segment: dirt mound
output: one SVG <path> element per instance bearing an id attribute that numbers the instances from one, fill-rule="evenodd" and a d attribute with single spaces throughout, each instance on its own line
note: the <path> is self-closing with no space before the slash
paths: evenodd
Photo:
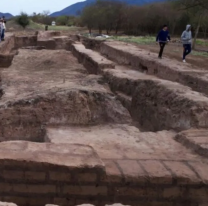
<path id="1" fill-rule="evenodd" d="M 38 40 L 43 40 L 50 39 L 54 37 L 60 36 L 61 34 L 61 32 L 57 31 L 39 31 L 38 34 Z"/>
<path id="2" fill-rule="evenodd" d="M 0 107 L 1 121 L 0 128 L 1 140 L 12 139 L 19 139 L 37 141 L 42 141 L 45 133 L 44 125 L 51 124 L 96 124 L 108 122 L 125 123 L 130 122 L 130 116 L 128 112 L 108 89 L 109 88 L 98 83 L 103 81 L 101 76 L 92 75 L 88 75 L 83 66 L 78 63 L 71 53 L 66 51 L 26 50 L 20 50 L 18 55 L 16 56 L 10 69 L 2 71 L 2 83 L 3 95 L 1 98 Z"/>

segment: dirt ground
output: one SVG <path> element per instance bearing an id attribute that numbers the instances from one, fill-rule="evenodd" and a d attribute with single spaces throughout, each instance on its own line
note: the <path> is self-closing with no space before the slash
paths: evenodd
<path id="1" fill-rule="evenodd" d="M 30 162 L 36 162 L 53 163 L 56 167 L 65 164 L 65 159 L 70 163 L 74 163 L 72 167 L 70 189 L 62 189 L 66 182 L 65 177 L 59 190 L 55 187 L 54 197 L 74 198 L 73 201 L 82 200 L 91 203 L 91 190 L 81 181 L 73 183 L 77 168 L 91 168 L 86 150 L 93 151 L 90 155 L 94 160 L 95 156 L 105 169 L 107 180 L 98 176 L 94 179 L 88 171 L 86 179 L 93 179 L 87 186 L 96 185 L 94 192 L 96 200 L 100 198 L 98 183 L 103 186 L 107 185 L 103 197 L 109 198 L 109 194 L 119 202 L 126 200 L 128 205 L 136 206 L 140 203 L 149 205 L 186 206 L 182 204 L 177 204 L 188 200 L 188 206 L 198 205 L 207 201 L 208 163 L 206 158 L 194 150 L 197 144 L 190 146 L 175 140 L 177 129 L 184 130 L 195 127 L 199 128 L 207 126 L 208 108 L 208 98 L 187 86 L 190 82 L 188 77 L 194 72 L 205 79 L 204 88 L 208 88 L 208 82 L 206 78 L 207 71 L 198 71 L 202 68 L 207 69 L 207 57 L 191 55 L 187 58 L 187 65 L 181 62 L 182 47 L 170 44 L 165 48 L 164 59 L 157 59 L 158 45 L 133 45 L 119 42 L 106 42 L 101 45 L 100 53 L 87 49 L 79 41 L 71 45 L 71 51 L 61 50 L 39 50 L 18 48 L 18 54 L 14 58 L 11 66 L 0 70 L 1 78 L 1 85 L 3 93 L 0 99 L 0 141 L 19 140 L 23 141 L 11 142 L 0 144 L 1 159 L 19 161 L 19 157 L 25 162 L 31 157 Z M 51 177 L 49 173 L 38 184 L 36 194 L 44 190 L 46 197 L 51 196 L 50 188 L 45 189 L 45 180 Z M 21 187 L 17 187 L 19 193 L 31 201 L 34 196 L 28 193 L 28 189 L 33 188 L 33 181 L 25 190 L 21 192 Z M 194 135 L 194 139 L 208 134 L 207 130 L 202 132 L 198 131 Z M 11 183 L 0 178 L 0 191 L 4 191 L 2 181 L 7 185 Z M 123 95 L 123 100 L 131 104 L 129 108 L 122 104 L 119 94 Z M 73 153 L 84 159 L 84 163 L 73 159 Z M 62 171 L 56 169 L 56 176 L 62 178 Z M 135 126 L 138 121 L 138 126 L 146 127 L 145 131 Z M 86 201 L 86 191 L 89 192 L 90 199 Z M 51 197 L 47 203 L 57 203 Z M 58 158 L 63 153 L 67 153 L 62 160 Z M 11 190 L 9 195 L 16 195 L 15 190 Z M 34 141 L 43 143 L 26 143 L 24 141 Z M 51 148 L 42 155 L 40 151 L 45 151 L 47 147 Z M 74 193 L 74 189 L 79 188 L 78 195 Z M 53 152 L 59 150 L 60 155 Z M 8 201 L 16 201 L 13 197 Z M 57 204 L 59 205 L 76 205 L 72 204 Z M 198 196 L 194 196 L 195 190 Z M 45 204 L 33 204 L 38 206 Z M 185 190 L 181 192 L 184 186 Z"/>
<path id="2" fill-rule="evenodd" d="M 167 58 L 175 59 L 181 62 L 182 60 L 183 49 L 182 45 L 174 44 L 168 44 L 165 48 L 164 53 L 164 57 L 169 57 Z M 191 54 L 188 56 L 187 57 L 187 62 L 192 64 L 193 65 L 197 66 L 200 69 L 208 69 L 207 65 L 208 61 L 208 57 L 199 55 L 195 55 Z M 139 45 L 137 44 L 138 47 L 143 49 L 148 50 L 151 52 L 158 53 L 159 51 L 159 46 L 158 44 L 144 45 Z"/>

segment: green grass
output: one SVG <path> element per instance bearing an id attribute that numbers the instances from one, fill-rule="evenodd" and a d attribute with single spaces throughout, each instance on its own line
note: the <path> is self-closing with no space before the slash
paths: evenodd
<path id="1" fill-rule="evenodd" d="M 154 43 L 156 39 L 154 38 L 156 37 L 150 36 L 139 37 L 131 36 L 116 36 L 118 37 L 114 37 L 110 38 L 118 41 L 119 41 L 131 43 L 141 44 L 146 45 L 144 44 L 149 44 Z M 197 39 L 197 40 L 196 44 L 200 46 L 204 46 L 208 47 L 208 41 L 206 40 L 201 39 Z"/>
<path id="2" fill-rule="evenodd" d="M 71 30 L 75 30 L 76 28 L 77 27 L 62 26 L 50 26 L 49 24 L 48 29 L 49 30 L 64 31 Z M 36 23 L 32 21 L 31 21 L 29 26 L 26 28 L 30 29 L 39 30 L 45 29 L 45 25 Z"/>
<path id="3" fill-rule="evenodd" d="M 30 20 L 30 23 L 27 27 L 27 29 L 31 29 L 36 30 L 44 29 L 44 25 L 38 24 Z"/>
<path id="4" fill-rule="evenodd" d="M 51 30 L 64 31 L 72 30 L 76 30 L 77 28 L 76 27 L 62 26 L 48 26 L 48 29 Z"/>
<path id="5" fill-rule="evenodd" d="M 36 23 L 31 20 L 30 19 L 30 23 L 26 28 L 26 30 L 43 30 L 45 29 L 45 25 Z M 77 29 L 76 27 L 60 26 L 48 26 L 48 30 L 64 31 L 72 30 L 76 30 Z M 23 28 L 17 24 L 14 20 L 11 20 L 7 22 L 7 28 L 10 29 L 8 28 L 13 28 L 15 30 L 23 30 Z"/>
<path id="6" fill-rule="evenodd" d="M 208 57 L 208 52 L 204 52 L 192 51 L 192 55 L 197 56 L 199 56 Z"/>
<path id="7" fill-rule="evenodd" d="M 128 42 L 131 43 L 143 44 L 147 44 L 154 43 L 155 41 L 155 37 L 149 36 L 141 37 L 129 36 L 121 37 L 123 36 L 119 36 L 118 37 L 114 37 L 110 38 L 118 41 Z"/>
<path id="8" fill-rule="evenodd" d="M 208 46 L 208 41 L 206 40 L 201 39 L 197 39 L 196 41 L 197 45 L 206 46 Z"/>
<path id="9" fill-rule="evenodd" d="M 194 51 L 192 49 L 191 55 L 197 56 L 208 57 L 208 52 L 204 52 Z M 177 53 L 181 51 L 178 49 L 174 49 L 171 51 L 177 52 Z"/>

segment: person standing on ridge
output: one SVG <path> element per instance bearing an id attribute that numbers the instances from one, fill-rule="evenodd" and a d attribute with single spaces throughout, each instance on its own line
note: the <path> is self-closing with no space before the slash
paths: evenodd
<path id="1" fill-rule="evenodd" d="M 183 62 L 186 63 L 186 56 L 191 53 L 192 47 L 192 38 L 191 25 L 187 25 L 186 28 L 186 30 L 182 33 L 181 38 L 183 45 L 184 50 L 183 53 Z"/>
<path id="2" fill-rule="evenodd" d="M 166 25 L 164 25 L 163 28 L 158 34 L 156 38 L 156 42 L 159 42 L 160 50 L 158 58 L 161 59 L 162 59 L 163 52 L 166 44 L 167 44 L 167 42 L 171 40 L 168 30 L 168 26 Z"/>
<path id="3" fill-rule="evenodd" d="M 1 40 L 4 41 L 6 28 L 6 21 L 4 15 L 2 19 L 3 21 L 3 28 L 1 36 Z"/>
<path id="4" fill-rule="evenodd" d="M 0 19 L 0 37 L 1 37 L 2 36 L 3 28 L 3 19 Z M 0 38 L 0 42 L 1 42 L 1 38 Z"/>

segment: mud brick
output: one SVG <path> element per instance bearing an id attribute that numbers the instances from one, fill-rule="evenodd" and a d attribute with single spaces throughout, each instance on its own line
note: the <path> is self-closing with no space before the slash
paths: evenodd
<path id="1" fill-rule="evenodd" d="M 3 197 L 4 201 L 7 202 L 13 202 L 19 206 L 22 205 L 26 205 L 27 203 L 27 199 L 24 197 L 12 196 L 8 195 L 7 197 L 7 195 Z"/>
<path id="2" fill-rule="evenodd" d="M 56 181 L 61 181 L 59 182 L 63 181 L 66 182 L 70 182 L 71 180 L 71 174 L 69 172 L 65 173 L 61 172 L 50 172 L 49 175 L 49 180 Z"/>
<path id="3" fill-rule="evenodd" d="M 208 165 L 206 163 L 196 162 L 188 162 L 189 165 L 197 172 L 201 179 L 203 183 L 208 184 Z"/>
<path id="4" fill-rule="evenodd" d="M 183 197 L 183 195 L 187 195 L 183 193 L 188 191 L 186 191 L 186 188 L 182 188 L 178 187 L 174 186 L 176 187 L 165 188 L 163 192 L 163 198 L 168 198 L 173 199 L 181 197 Z"/>
<path id="5" fill-rule="evenodd" d="M 191 188 L 189 191 L 189 199 L 193 199 L 195 201 L 203 203 L 207 203 L 208 206 L 208 188 L 203 187 L 201 188 Z"/>
<path id="6" fill-rule="evenodd" d="M 97 180 L 97 174 L 95 173 L 79 173 L 77 174 L 76 174 L 75 178 L 77 179 L 75 180 L 81 183 L 82 182 L 96 182 Z"/>
<path id="7" fill-rule="evenodd" d="M 50 204 L 52 202 L 52 198 L 46 197 L 35 198 L 29 197 L 28 200 L 30 206 L 38 206 L 38 205 L 42 206 L 40 205 L 45 206 L 43 205 Z"/>
<path id="8" fill-rule="evenodd" d="M 104 162 L 106 170 L 106 175 L 107 173 L 106 179 L 105 177 L 103 181 L 111 182 L 115 183 L 119 183 L 122 182 L 122 175 L 114 161 L 108 160 L 104 160 Z"/>
<path id="9" fill-rule="evenodd" d="M 143 198 L 145 197 L 149 199 L 156 198 L 158 198 L 161 194 L 162 196 L 162 188 L 157 188 L 151 187 L 153 188 L 147 187 L 118 187 L 116 188 L 117 190 L 117 195 L 120 196 L 139 197 L 137 198 L 141 197 Z"/>
<path id="10" fill-rule="evenodd" d="M 147 175 L 143 170 L 136 160 L 120 160 L 118 161 L 117 161 L 124 175 L 126 181 L 129 182 L 129 180 L 132 184 L 141 183 L 146 183 L 147 181 Z"/>
<path id="11" fill-rule="evenodd" d="M 53 200 L 54 204 L 62 206 L 74 206 L 75 204 L 75 199 L 73 198 L 66 198 L 68 199 L 64 198 L 54 198 L 54 202 Z"/>
<path id="12" fill-rule="evenodd" d="M 172 184 L 172 176 L 170 172 L 164 167 L 160 161 L 148 160 L 150 161 L 139 161 L 140 163 L 144 168 L 148 174 L 148 178 L 150 182 L 150 183 L 154 183 L 159 184 L 157 183 L 166 184 Z"/>
<path id="13" fill-rule="evenodd" d="M 94 186 L 63 186 L 63 192 L 64 194 L 73 195 L 88 195 L 92 196 L 101 195 L 107 195 L 107 191 L 108 191 L 106 186 L 102 186 L 98 187 Z"/>
<path id="14" fill-rule="evenodd" d="M 0 194 L 3 193 L 10 193 L 12 190 L 13 189 L 12 184 L 8 183 L 2 183 L 1 181 L 0 186 Z"/>
<path id="15" fill-rule="evenodd" d="M 56 192 L 56 187 L 53 185 L 34 185 L 18 184 L 13 184 L 13 190 L 14 192 L 30 194 L 47 194 L 51 193 L 55 194 Z"/>
<path id="16" fill-rule="evenodd" d="M 22 171 L 8 170 L 4 170 L 2 175 L 2 179 L 3 178 L 7 180 L 9 179 L 12 180 L 18 180 L 16 181 L 20 180 L 23 180 L 24 178 L 24 172 Z"/>
<path id="17" fill-rule="evenodd" d="M 164 161 L 164 163 L 173 173 L 176 177 L 178 185 L 179 184 L 184 185 L 184 184 L 199 185 L 201 182 L 202 181 L 198 178 L 193 170 L 182 162 L 172 161 Z"/>
<path id="18" fill-rule="evenodd" d="M 42 172 L 36 172 L 26 171 L 25 174 L 25 179 L 28 181 L 32 180 L 33 181 L 45 181 L 46 179 L 46 173 Z"/>

